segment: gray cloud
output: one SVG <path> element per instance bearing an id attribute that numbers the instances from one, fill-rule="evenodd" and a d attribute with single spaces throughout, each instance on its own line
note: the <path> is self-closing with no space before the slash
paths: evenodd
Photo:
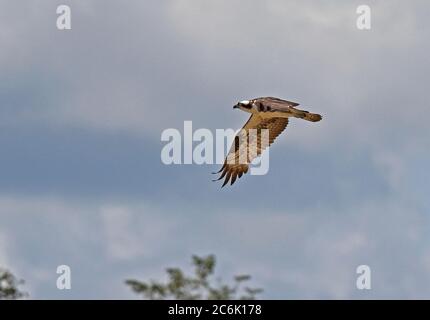
<path id="1" fill-rule="evenodd" d="M 429 222 L 422 208 L 412 208 L 406 199 L 385 199 L 378 202 L 365 202 L 354 208 L 346 206 L 337 209 L 311 208 L 304 210 L 238 210 L 186 211 L 174 213 L 166 206 L 151 207 L 144 203 L 125 204 L 108 200 L 77 205 L 73 202 L 51 198 L 30 198 L 2 197 L 0 204 L 2 217 L 6 219 L 6 236 L 14 239 L 13 251 L 9 252 L 19 273 L 23 275 L 31 286 L 34 297 L 105 297 L 112 298 L 133 297 L 121 286 L 122 280 L 133 276 L 144 278 L 162 278 L 161 266 L 182 265 L 189 271 L 187 257 L 192 253 L 206 254 L 215 251 L 219 258 L 219 271 L 225 278 L 236 273 L 248 272 L 254 276 L 255 283 L 266 288 L 266 298 L 425 298 L 428 294 L 429 252 L 424 244 L 428 241 L 426 226 Z M 68 294 L 59 293 L 54 286 L 56 265 L 64 263 L 71 266 L 75 281 L 74 289 Z M 365 293 L 355 289 L 356 267 L 362 264 L 370 265 L 373 273 L 373 290 Z M 106 290 L 115 286 L 119 291 Z M 24 216 L 27 222 L 21 222 Z"/>
<path id="2" fill-rule="evenodd" d="M 48 20 L 56 17 L 49 9 L 57 2 L 53 1 L 34 11 L 28 4 L 27 20 L 21 21 L 4 20 L 10 41 L 18 42 L 12 35 L 18 33 L 26 56 L 17 58 L 12 43 L 7 48 L 3 64 L 12 64 L 7 68 L 16 78 L 17 70 L 37 77 L 38 93 L 41 106 L 33 111 L 30 117 L 56 124 L 76 125 L 107 130 L 125 130 L 139 133 L 155 129 L 154 136 L 167 126 L 180 126 L 182 120 L 192 119 L 203 126 L 239 126 L 241 121 L 225 123 L 217 110 L 231 112 L 229 106 L 239 98 L 268 94 L 287 96 L 306 104 L 327 116 L 318 136 L 337 140 L 355 139 L 362 143 L 381 139 L 390 136 L 406 123 L 415 130 L 423 126 L 422 118 L 407 112 L 398 112 L 406 105 L 413 105 L 416 112 L 424 112 L 426 107 L 424 81 L 429 67 L 422 48 L 426 35 L 421 27 L 420 4 L 398 6 L 395 2 L 373 4 L 374 28 L 366 33 L 355 30 L 356 2 L 319 4 L 312 1 L 297 3 L 280 1 L 256 2 L 224 1 L 199 3 L 195 1 L 176 2 L 160 5 L 151 2 L 137 3 L 127 6 L 114 2 L 88 2 L 84 5 L 73 5 L 73 30 L 68 33 L 56 30 Z M 312 130 L 300 130 L 301 135 L 308 139 L 316 137 Z M 39 93 L 44 82 L 45 92 Z M 415 64 L 409 64 L 412 54 Z M 4 11 L 13 11 L 17 5 Z M 22 107 L 16 109 L 22 115 Z"/>
<path id="3" fill-rule="evenodd" d="M 219 256 L 221 273 L 250 272 L 267 291 L 267 297 L 284 298 L 374 298 L 427 297 L 429 259 L 426 232 L 428 205 L 428 152 L 423 146 L 430 144 L 427 125 L 428 25 L 425 0 L 412 3 L 371 1 L 373 30 L 360 32 L 355 27 L 357 1 L 264 1 L 128 1 L 92 1 L 83 2 L 45 1 L 36 5 L 31 1 L 3 1 L 0 5 L 0 37 L 3 43 L 0 55 L 0 219 L 0 261 L 13 267 L 27 282 L 35 298 L 110 297 L 115 287 L 118 297 L 132 297 L 121 281 L 129 277 L 161 277 L 163 266 L 187 264 L 189 254 L 214 252 Z M 233 189 L 220 191 L 218 185 L 211 184 L 207 166 L 163 166 L 160 161 L 160 132 L 167 127 L 182 128 L 183 120 L 193 120 L 193 127 L 217 128 L 240 127 L 248 116 L 230 109 L 236 100 L 270 94 L 301 102 L 304 108 L 324 114 L 324 121 L 314 125 L 294 120 L 271 150 L 271 164 L 268 176 L 243 178 Z M 55 266 L 62 263 L 75 265 L 75 288 L 71 294 L 55 290 Z M 366 294 L 355 291 L 355 266 L 368 262 L 374 272 L 374 290 Z M 55 29 L 55 6 L 65 3 L 72 6 L 72 31 L 62 32 Z"/>

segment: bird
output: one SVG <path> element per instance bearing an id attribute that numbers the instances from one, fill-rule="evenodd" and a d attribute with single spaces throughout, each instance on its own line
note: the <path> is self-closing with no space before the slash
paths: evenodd
<path id="1" fill-rule="evenodd" d="M 218 179 L 212 181 L 217 181 L 224 178 L 223 187 L 230 181 L 230 185 L 233 185 L 237 179 L 248 172 L 250 163 L 275 141 L 275 140 L 284 130 L 287 126 L 291 117 L 303 119 L 312 122 L 317 122 L 321 120 L 323 116 L 308 111 L 297 109 L 298 103 L 273 97 L 261 97 L 248 100 L 243 100 L 234 105 L 232 109 L 239 109 L 251 114 L 248 120 L 242 128 L 236 135 L 229 151 L 219 172 L 213 172 L 213 174 L 221 174 Z M 264 137 L 264 129 L 268 129 L 268 142 L 267 139 L 267 133 Z"/>

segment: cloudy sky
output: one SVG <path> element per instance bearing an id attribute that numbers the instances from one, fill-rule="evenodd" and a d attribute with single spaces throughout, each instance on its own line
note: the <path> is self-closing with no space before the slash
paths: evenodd
<path id="1" fill-rule="evenodd" d="M 356 28 L 357 8 L 363 1 L 208 0 L 134 1 L 62 1 L 0 0 L 0 264 L 24 279 L 31 298 L 136 298 L 123 283 L 126 278 L 164 279 L 164 267 L 177 266 L 190 270 L 190 255 L 217 254 L 219 275 L 228 282 L 235 273 L 250 273 L 253 277 L 252 284 L 266 289 L 262 298 L 430 298 L 430 217 L 429 184 L 430 139 L 428 123 L 430 26 L 428 1 L 366 1 L 372 11 L 372 30 L 361 31 Z M 228 189 L 210 181 L 216 165 L 164 165 L 160 159 L 162 131 L 167 128 L 182 130 L 184 120 L 193 120 L 193 128 L 240 128 L 248 116 L 232 107 L 238 100 L 269 95 L 300 102 L 306 109 L 323 114 L 324 120 L 315 124 L 294 119 L 270 151 L 270 172 L 264 176 L 245 176 Z M 72 7 L 72 30 L 60 31 L 56 29 L 56 7 L 62 3 Z M 62 292 L 56 288 L 56 266 L 66 264 L 72 268 L 72 290 Z M 372 271 L 372 291 L 356 290 L 357 265 L 369 265 Z"/>

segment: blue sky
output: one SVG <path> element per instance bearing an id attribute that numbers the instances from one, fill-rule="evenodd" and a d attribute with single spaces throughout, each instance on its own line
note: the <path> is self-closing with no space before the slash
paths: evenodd
<path id="1" fill-rule="evenodd" d="M 0 263 L 24 279 L 32 298 L 136 298 L 123 283 L 126 278 L 164 279 L 164 267 L 179 266 L 189 270 L 191 254 L 217 254 L 218 272 L 226 281 L 239 272 L 253 275 L 253 285 L 265 288 L 263 298 L 430 298 L 430 255 L 428 183 L 429 139 L 428 124 L 429 24 L 426 13 L 430 7 L 425 1 L 367 1 L 372 10 L 372 30 L 359 32 L 355 25 L 358 1 L 219 1 L 95 1 L 0 1 L 0 8 Z M 240 128 L 248 116 L 230 107 L 239 100 L 268 95 L 300 102 L 305 109 L 323 114 L 324 120 L 316 124 L 294 120 L 270 150 L 270 172 L 264 176 L 245 176 L 229 189 L 211 182 L 215 165 L 164 165 L 160 159 L 162 130 L 169 128 L 182 130 L 184 120 L 193 120 L 193 128 Z M 56 30 L 56 6 L 67 3 L 72 8 L 72 31 Z M 372 271 L 372 291 L 358 291 L 355 286 L 357 265 L 368 264 Z M 66 264 L 72 268 L 72 291 L 56 290 L 56 266 Z"/>

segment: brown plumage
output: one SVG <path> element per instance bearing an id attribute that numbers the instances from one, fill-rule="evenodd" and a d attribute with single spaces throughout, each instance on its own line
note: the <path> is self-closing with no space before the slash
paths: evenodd
<path id="1" fill-rule="evenodd" d="M 274 142 L 287 126 L 289 121 L 288 117 L 294 117 L 304 119 L 313 122 L 319 121 L 322 119 L 321 115 L 293 108 L 299 105 L 298 103 L 271 97 L 263 97 L 239 102 L 232 108 L 238 108 L 252 114 L 245 125 L 237 134 L 221 169 L 217 173 L 221 173 L 220 177 L 214 181 L 225 178 L 222 188 L 230 181 L 231 185 L 239 178 L 249 170 L 249 164 Z"/>

